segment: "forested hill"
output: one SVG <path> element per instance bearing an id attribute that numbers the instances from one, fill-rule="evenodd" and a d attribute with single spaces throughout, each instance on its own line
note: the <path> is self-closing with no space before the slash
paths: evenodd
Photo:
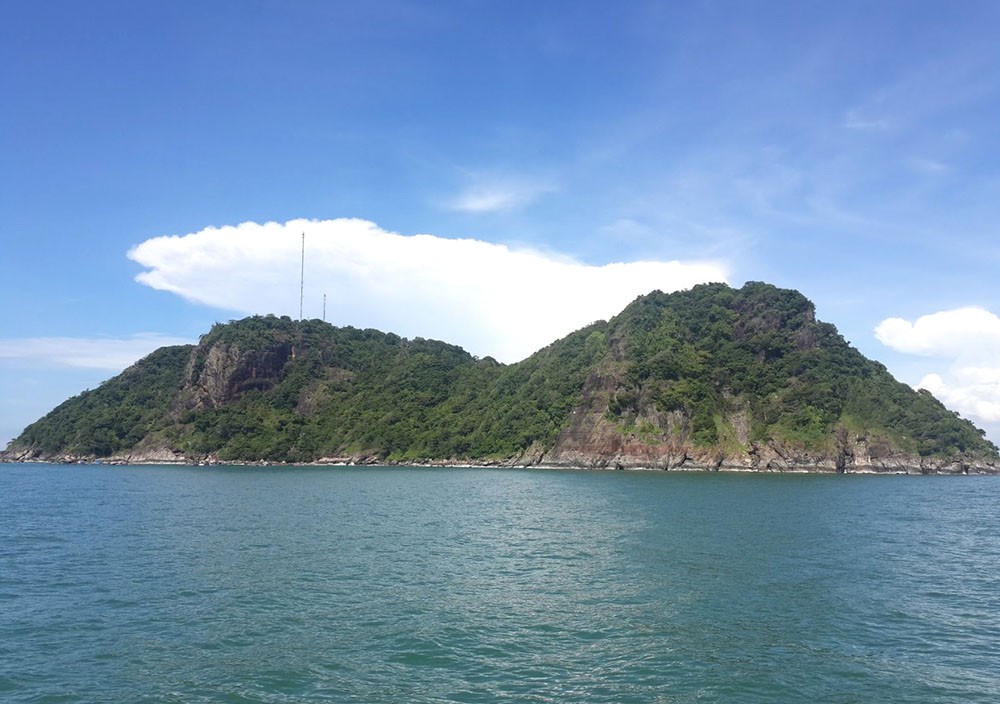
<path id="1" fill-rule="evenodd" d="M 99 387 L 66 401 L 23 432 L 7 449 L 6 459 L 112 459 L 123 461 L 445 462 L 514 465 L 840 471 L 995 471 L 1000 465 L 997 450 L 976 427 L 947 409 L 926 391 L 914 391 L 847 344 L 832 325 L 815 321 L 813 305 L 799 293 L 751 282 L 739 290 L 715 283 L 668 295 L 657 291 L 637 299 L 612 320 L 593 323 L 512 366 L 474 357 L 450 344 L 289 318 L 254 317 L 215 326 L 196 345 L 162 348 Z"/>

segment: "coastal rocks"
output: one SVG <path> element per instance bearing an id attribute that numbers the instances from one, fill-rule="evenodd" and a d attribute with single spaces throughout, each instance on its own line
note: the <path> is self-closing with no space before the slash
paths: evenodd
<path id="1" fill-rule="evenodd" d="M 191 461 L 181 452 L 164 447 L 160 447 L 115 454 L 108 459 L 109 463 L 132 464 L 186 464 Z"/>
<path id="2" fill-rule="evenodd" d="M 674 414 L 656 417 L 648 415 L 640 418 L 631 427 L 645 428 L 644 436 L 636 432 L 627 432 L 596 409 L 577 408 L 568 427 L 556 439 L 553 449 L 544 455 L 543 466 L 607 469 L 653 469 L 673 471 L 736 471 L 789 473 L 968 474 L 972 473 L 993 474 L 1000 470 L 994 463 L 972 459 L 933 460 L 890 450 L 887 444 L 844 432 L 838 439 L 838 447 L 827 453 L 809 451 L 791 444 L 772 441 L 762 443 L 746 441 L 746 424 L 737 416 L 735 440 L 730 449 L 698 447 L 686 437 L 686 424 Z"/>
<path id="3" fill-rule="evenodd" d="M 6 449 L 0 453 L 0 462 L 20 462 L 43 461 L 41 452 L 32 448 L 19 447 L 12 444 Z"/>

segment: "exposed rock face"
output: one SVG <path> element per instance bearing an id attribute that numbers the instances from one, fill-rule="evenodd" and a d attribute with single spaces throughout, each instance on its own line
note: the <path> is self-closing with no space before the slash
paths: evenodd
<path id="1" fill-rule="evenodd" d="M 553 447 L 542 459 L 545 464 L 574 467 L 611 468 L 651 468 L 666 469 L 689 468 L 717 469 L 723 457 L 716 451 L 697 450 L 685 438 L 687 431 L 686 419 L 680 414 L 649 411 L 635 416 L 632 430 L 624 430 L 607 416 L 608 402 L 620 382 L 616 374 L 610 373 L 591 375 L 586 384 L 581 402 L 571 413 L 568 425 L 558 436 Z"/>
<path id="2" fill-rule="evenodd" d="M 521 458 L 523 464 L 587 468 L 778 472 L 942 474 L 997 473 L 1000 467 L 993 461 L 969 459 L 925 459 L 895 451 L 884 442 L 871 443 L 864 434 L 839 432 L 831 452 L 821 453 L 774 441 L 752 442 L 749 436 L 749 421 L 744 410 L 734 410 L 727 419 L 736 441 L 733 448 L 699 448 L 692 440 L 688 421 L 680 412 L 662 413 L 647 408 L 634 417 L 631 430 L 625 430 L 606 416 L 609 402 L 621 385 L 620 375 L 606 370 L 588 378 L 578 407 L 573 410 L 568 424 L 541 459 Z M 804 336 L 801 344 L 811 344 Z"/>
<path id="3" fill-rule="evenodd" d="M 285 365 L 293 355 L 292 343 L 279 343 L 255 350 L 245 351 L 235 344 L 219 342 L 204 350 L 200 350 L 193 355 L 186 368 L 180 404 L 184 410 L 202 410 L 218 408 L 237 399 L 250 390 L 266 391 L 273 386 L 280 377 Z"/>
<path id="4" fill-rule="evenodd" d="M 40 453 L 31 448 L 19 447 L 13 445 L 0 453 L 0 461 L 9 462 L 25 462 L 37 459 Z"/>
<path id="5" fill-rule="evenodd" d="M 114 463 L 129 464 L 186 464 L 191 461 L 184 454 L 172 449 L 164 447 L 151 447 L 151 448 L 116 454 L 111 456 L 110 461 Z"/>
<path id="6" fill-rule="evenodd" d="M 701 448 L 683 439 L 683 432 L 668 434 L 668 439 L 657 442 L 646 441 L 633 434 L 622 434 L 618 428 L 599 413 L 578 409 L 567 429 L 561 433 L 553 449 L 538 462 L 529 463 L 549 466 L 590 468 L 778 472 L 933 474 L 997 474 L 1000 470 L 996 462 L 979 459 L 945 459 L 923 458 L 898 452 L 871 455 L 864 436 L 852 435 L 831 453 L 816 453 L 774 442 L 751 443 L 738 452 Z"/>

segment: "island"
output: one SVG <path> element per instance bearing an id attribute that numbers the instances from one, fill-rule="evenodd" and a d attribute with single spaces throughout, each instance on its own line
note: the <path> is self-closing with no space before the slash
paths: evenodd
<path id="1" fill-rule="evenodd" d="M 833 325 L 816 320 L 813 304 L 801 293 L 753 281 L 738 289 L 712 283 L 669 294 L 656 291 L 638 298 L 612 319 L 594 323 L 549 345 L 521 362 L 505 365 L 443 342 L 286 317 L 255 316 L 214 326 L 196 345 L 162 347 L 103 384 L 68 400 L 25 429 L 2 453 L 5 461 L 160 463 L 426 464 L 613 469 L 934 473 L 998 473 L 1000 455 L 982 431 L 944 406 L 926 390 L 913 390 L 848 344 Z"/>

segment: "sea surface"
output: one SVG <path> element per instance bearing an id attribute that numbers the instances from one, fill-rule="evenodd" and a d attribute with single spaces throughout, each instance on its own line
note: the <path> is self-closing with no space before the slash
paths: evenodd
<path id="1" fill-rule="evenodd" d="M 0 702 L 617 702 L 999 702 L 1000 698 L 1000 477 L 913 477 L 385 468 L 213 468 L 0 465 Z"/>

